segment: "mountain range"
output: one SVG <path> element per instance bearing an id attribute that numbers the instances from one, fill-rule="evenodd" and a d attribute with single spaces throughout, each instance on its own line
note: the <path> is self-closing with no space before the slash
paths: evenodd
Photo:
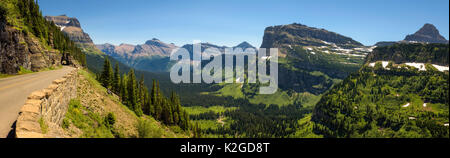
<path id="1" fill-rule="evenodd" d="M 95 46 L 106 54 L 130 66 L 135 68 L 152 72 L 164 72 L 169 70 L 172 63 L 169 58 L 171 52 L 179 47 L 172 43 L 169 44 L 161 41 L 155 38 L 151 39 L 153 40 L 149 40 L 144 43 L 139 45 L 123 44 L 117 46 L 110 44 L 100 44 Z M 202 48 L 207 48 L 212 47 L 217 48 L 222 51 L 228 47 L 224 46 L 218 46 L 213 44 L 207 43 L 202 43 Z M 233 48 L 239 47 L 244 49 L 249 48 L 255 48 L 247 42 L 243 42 Z M 192 51 L 192 44 L 187 44 L 181 47 L 188 49 L 188 51 Z"/>
<path id="2" fill-rule="evenodd" d="M 110 44 L 102 44 L 96 45 L 97 48 L 108 55 L 117 58 L 123 58 L 131 60 L 141 57 L 146 57 L 155 56 L 166 57 L 170 55 L 171 51 L 179 47 L 177 46 L 172 43 L 168 44 L 161 41 L 155 38 L 151 39 L 153 40 L 149 40 L 142 44 L 138 45 L 124 44 L 117 46 Z"/>

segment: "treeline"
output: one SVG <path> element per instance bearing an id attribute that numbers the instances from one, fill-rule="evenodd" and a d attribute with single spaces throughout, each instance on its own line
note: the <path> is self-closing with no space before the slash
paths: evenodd
<path id="1" fill-rule="evenodd" d="M 119 64 L 115 63 L 115 67 L 113 70 L 112 65 L 107 57 L 105 57 L 103 70 L 101 74 L 97 75 L 98 80 L 104 87 L 108 89 L 108 92 L 117 94 L 120 98 L 123 104 L 136 113 L 137 116 L 147 115 L 151 116 L 167 125 L 176 125 L 184 130 L 188 130 L 191 126 L 195 128 L 194 126 L 190 125 L 190 121 L 189 116 L 186 111 L 182 109 L 179 98 L 175 92 L 173 92 L 168 99 L 162 93 L 160 89 L 159 82 L 153 80 L 152 89 L 149 91 L 145 84 L 143 74 L 138 82 L 134 70 L 132 69 L 126 74 L 121 75 L 119 71 Z"/>
<path id="2" fill-rule="evenodd" d="M 23 19 L 23 22 L 26 27 L 22 30 L 24 34 L 30 33 L 39 39 L 43 44 L 51 47 L 51 48 L 59 50 L 65 57 L 65 53 L 69 54 L 82 65 L 85 66 L 86 62 L 85 54 L 76 46 L 74 42 L 69 39 L 53 22 L 49 22 L 42 16 L 42 12 L 40 11 L 39 6 L 35 0 L 17 0 L 12 2 L 18 8 L 19 18 Z"/>

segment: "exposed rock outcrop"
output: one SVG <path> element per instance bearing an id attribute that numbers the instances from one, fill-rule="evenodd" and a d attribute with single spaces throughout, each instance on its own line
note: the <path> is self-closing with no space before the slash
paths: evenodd
<path id="1" fill-rule="evenodd" d="M 362 44 L 356 41 L 351 38 L 343 36 L 339 34 L 322 29 L 315 28 L 300 24 L 293 24 L 267 27 L 264 33 L 263 42 L 260 48 L 277 48 L 282 46 L 280 45 L 290 45 L 313 46 L 327 46 L 331 43 L 339 46 L 345 48 L 351 48 L 359 46 L 362 46 Z"/>
<path id="2" fill-rule="evenodd" d="M 77 43 L 88 44 L 92 44 L 93 46 L 93 42 L 89 35 L 82 30 L 80 23 L 76 18 L 67 17 L 66 15 L 63 15 L 59 16 L 45 16 L 46 21 L 52 21 L 59 27 L 60 27 L 62 32 L 66 33 L 71 40 Z"/>
<path id="3" fill-rule="evenodd" d="M 407 35 L 404 40 L 400 41 L 382 41 L 375 44 L 375 46 L 381 47 L 384 46 L 391 46 L 395 44 L 404 43 L 436 43 L 447 44 L 450 42 L 444 38 L 442 35 L 440 35 L 439 31 L 434 25 L 430 24 L 425 24 L 422 28 L 415 33 L 410 35 Z"/>
<path id="4" fill-rule="evenodd" d="M 419 42 L 434 43 L 442 43 L 447 44 L 450 42 L 444 38 L 439 32 L 435 26 L 431 24 L 425 24 L 422 28 L 415 33 L 411 35 L 406 36 L 405 41 Z"/>
<path id="5" fill-rule="evenodd" d="M 29 35 L 10 26 L 9 26 L 3 17 L 0 21 L 0 73 L 9 74 L 13 74 L 17 73 L 20 69 L 20 67 L 34 71 L 37 71 L 43 68 L 60 65 L 61 58 L 61 54 L 57 51 L 50 51 L 46 49 L 40 44 L 39 40 L 34 38 Z"/>

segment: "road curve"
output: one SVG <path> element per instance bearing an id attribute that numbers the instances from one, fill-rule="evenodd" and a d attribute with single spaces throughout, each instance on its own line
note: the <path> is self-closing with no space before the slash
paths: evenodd
<path id="1" fill-rule="evenodd" d="M 27 98 L 32 92 L 46 88 L 53 82 L 51 81 L 61 78 L 76 68 L 64 66 L 63 68 L 56 70 L 40 72 L 29 74 L 22 75 L 0 79 L 0 138 L 12 137 L 12 133 L 10 133 L 17 118 L 21 108 L 25 103 Z"/>

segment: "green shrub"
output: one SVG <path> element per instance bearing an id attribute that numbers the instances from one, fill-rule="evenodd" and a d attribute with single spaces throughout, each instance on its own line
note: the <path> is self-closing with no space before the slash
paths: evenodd
<path id="1" fill-rule="evenodd" d="M 114 136 L 111 131 L 111 129 L 107 127 L 104 123 L 104 118 L 93 112 L 81 105 L 80 101 L 78 99 L 74 99 L 70 101 L 68 111 L 66 115 L 66 119 L 71 122 L 72 122 L 74 126 L 81 130 L 84 133 L 80 136 L 82 137 L 87 138 L 114 138 Z"/>
<path id="2" fill-rule="evenodd" d="M 27 69 L 21 66 L 20 65 L 20 69 L 18 73 L 19 75 L 24 74 L 32 73 L 33 71 Z"/>
<path id="3" fill-rule="evenodd" d="M 62 126 L 63 129 L 67 129 L 70 125 L 70 121 L 66 119 L 63 119 Z"/>
<path id="4" fill-rule="evenodd" d="M 42 133 L 45 134 L 48 132 L 48 126 L 45 122 L 43 118 L 41 117 L 38 121 L 40 125 Z"/>
<path id="5" fill-rule="evenodd" d="M 158 138 L 162 136 L 162 131 L 157 125 L 153 124 L 149 121 L 144 119 L 140 119 L 137 124 L 136 127 L 138 131 L 138 138 Z"/>
<path id="6" fill-rule="evenodd" d="M 105 126 L 111 129 L 112 129 L 114 124 L 115 124 L 116 120 L 116 118 L 114 114 L 110 112 L 110 113 L 107 114 L 107 116 L 105 116 L 104 121 Z"/>

